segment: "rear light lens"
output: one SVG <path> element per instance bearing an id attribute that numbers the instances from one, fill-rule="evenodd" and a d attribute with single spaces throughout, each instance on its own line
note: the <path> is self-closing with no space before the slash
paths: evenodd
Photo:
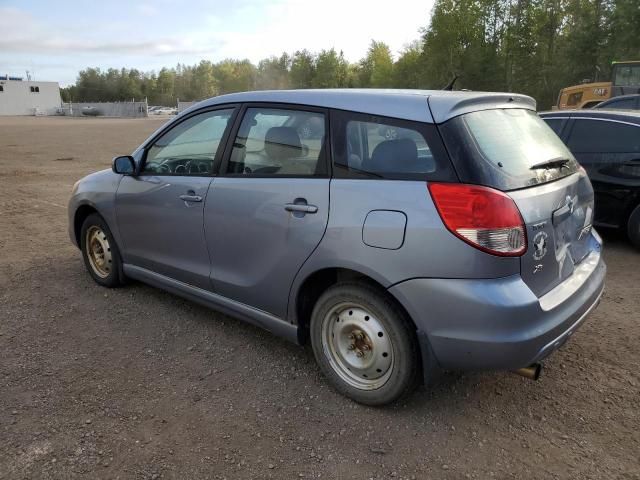
<path id="1" fill-rule="evenodd" d="M 503 192 L 490 188 L 476 185 L 445 183 L 429 183 L 428 188 L 438 211 L 446 227 L 454 234 L 464 241 L 481 250 L 499 256 L 519 256 L 525 253 L 527 247 L 525 225 L 520 213 L 514 201 Z"/>

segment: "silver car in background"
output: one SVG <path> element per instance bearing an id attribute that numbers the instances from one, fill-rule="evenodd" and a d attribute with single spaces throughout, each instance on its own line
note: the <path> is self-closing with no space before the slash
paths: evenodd
<path id="1" fill-rule="evenodd" d="M 131 277 L 243 319 L 300 344 L 310 342 L 321 370 L 337 390 L 361 403 L 381 406 L 409 393 L 419 381 L 429 382 L 440 369 L 521 369 L 522 373 L 537 377 L 540 362 L 573 334 L 602 296 L 606 268 L 601 255 L 601 239 L 592 227 L 594 194 L 589 179 L 562 142 L 535 113 L 535 102 L 527 96 L 497 93 L 383 90 L 303 90 L 241 93 L 217 97 L 195 105 L 159 129 L 130 156 L 114 158 L 113 168 L 90 175 L 75 184 L 69 205 L 69 235 L 81 250 L 89 273 L 100 286 L 115 287 Z"/>

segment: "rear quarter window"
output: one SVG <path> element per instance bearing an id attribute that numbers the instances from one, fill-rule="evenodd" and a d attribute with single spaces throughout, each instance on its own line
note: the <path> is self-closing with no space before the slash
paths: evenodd
<path id="1" fill-rule="evenodd" d="M 457 181 L 457 178 L 435 125 L 385 117 L 334 110 L 331 114 L 334 166 L 334 176 L 340 178 L 383 178 L 387 179 Z"/>

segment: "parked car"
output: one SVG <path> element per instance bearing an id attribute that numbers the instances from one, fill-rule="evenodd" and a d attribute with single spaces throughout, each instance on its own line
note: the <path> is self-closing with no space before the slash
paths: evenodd
<path id="1" fill-rule="evenodd" d="M 81 113 L 85 116 L 100 116 L 102 113 L 99 109 L 93 106 L 84 106 L 86 107 L 82 107 Z"/>
<path id="2" fill-rule="evenodd" d="M 588 173 L 595 191 L 595 225 L 624 229 L 633 245 L 640 249 L 640 113 L 615 110 L 594 109 L 585 111 L 558 111 L 539 114 L 562 139 Z"/>
<path id="3" fill-rule="evenodd" d="M 177 108 L 169 107 L 158 106 L 153 108 L 153 110 L 148 111 L 149 114 L 158 115 L 176 115 L 177 113 Z"/>
<path id="4" fill-rule="evenodd" d="M 627 95 L 615 97 L 604 101 L 600 103 L 592 108 L 599 109 L 611 109 L 640 110 L 640 94 L 633 94 L 631 95 Z"/>
<path id="5" fill-rule="evenodd" d="M 88 272 L 98 284 L 113 288 L 131 277 L 243 319 L 297 343 L 310 342 L 320 368 L 337 390 L 355 400 L 370 405 L 386 404 L 409 392 L 420 379 L 429 382 L 440 369 L 517 369 L 523 375 L 538 377 L 540 361 L 564 344 L 596 306 L 603 291 L 605 271 L 600 238 L 591 227 L 593 192 L 589 179 L 560 140 L 535 113 L 535 101 L 522 95 L 440 91 L 332 90 L 245 92 L 221 96 L 197 104 L 160 128 L 129 156 L 115 157 L 112 169 L 91 174 L 75 184 L 69 204 L 69 235 L 81 250 Z M 298 132 L 311 121 L 324 132 L 303 141 Z M 388 139 L 378 133 L 384 125 L 404 132 L 402 138 Z"/>

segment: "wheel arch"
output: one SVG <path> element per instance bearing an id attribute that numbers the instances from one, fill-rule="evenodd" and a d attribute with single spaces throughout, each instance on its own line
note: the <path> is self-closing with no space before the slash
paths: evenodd
<path id="1" fill-rule="evenodd" d="M 381 278 L 375 278 L 361 270 L 348 267 L 341 267 L 335 266 L 322 268 L 309 273 L 299 284 L 293 293 L 290 302 L 291 307 L 289 316 L 290 321 L 298 325 L 298 343 L 303 344 L 308 343 L 309 335 L 309 326 L 312 312 L 315 304 L 324 291 L 336 283 L 348 281 L 356 281 L 368 284 L 380 290 L 381 294 L 388 296 L 406 316 L 413 326 L 417 330 L 416 324 L 400 300 L 390 293 Z"/>
<path id="2" fill-rule="evenodd" d="M 81 249 L 81 232 L 82 226 L 86 218 L 91 214 L 95 213 L 99 215 L 104 219 L 104 217 L 100 213 L 93 204 L 85 203 L 78 206 L 74 212 L 73 227 L 73 231 L 75 236 L 76 244 Z"/>

